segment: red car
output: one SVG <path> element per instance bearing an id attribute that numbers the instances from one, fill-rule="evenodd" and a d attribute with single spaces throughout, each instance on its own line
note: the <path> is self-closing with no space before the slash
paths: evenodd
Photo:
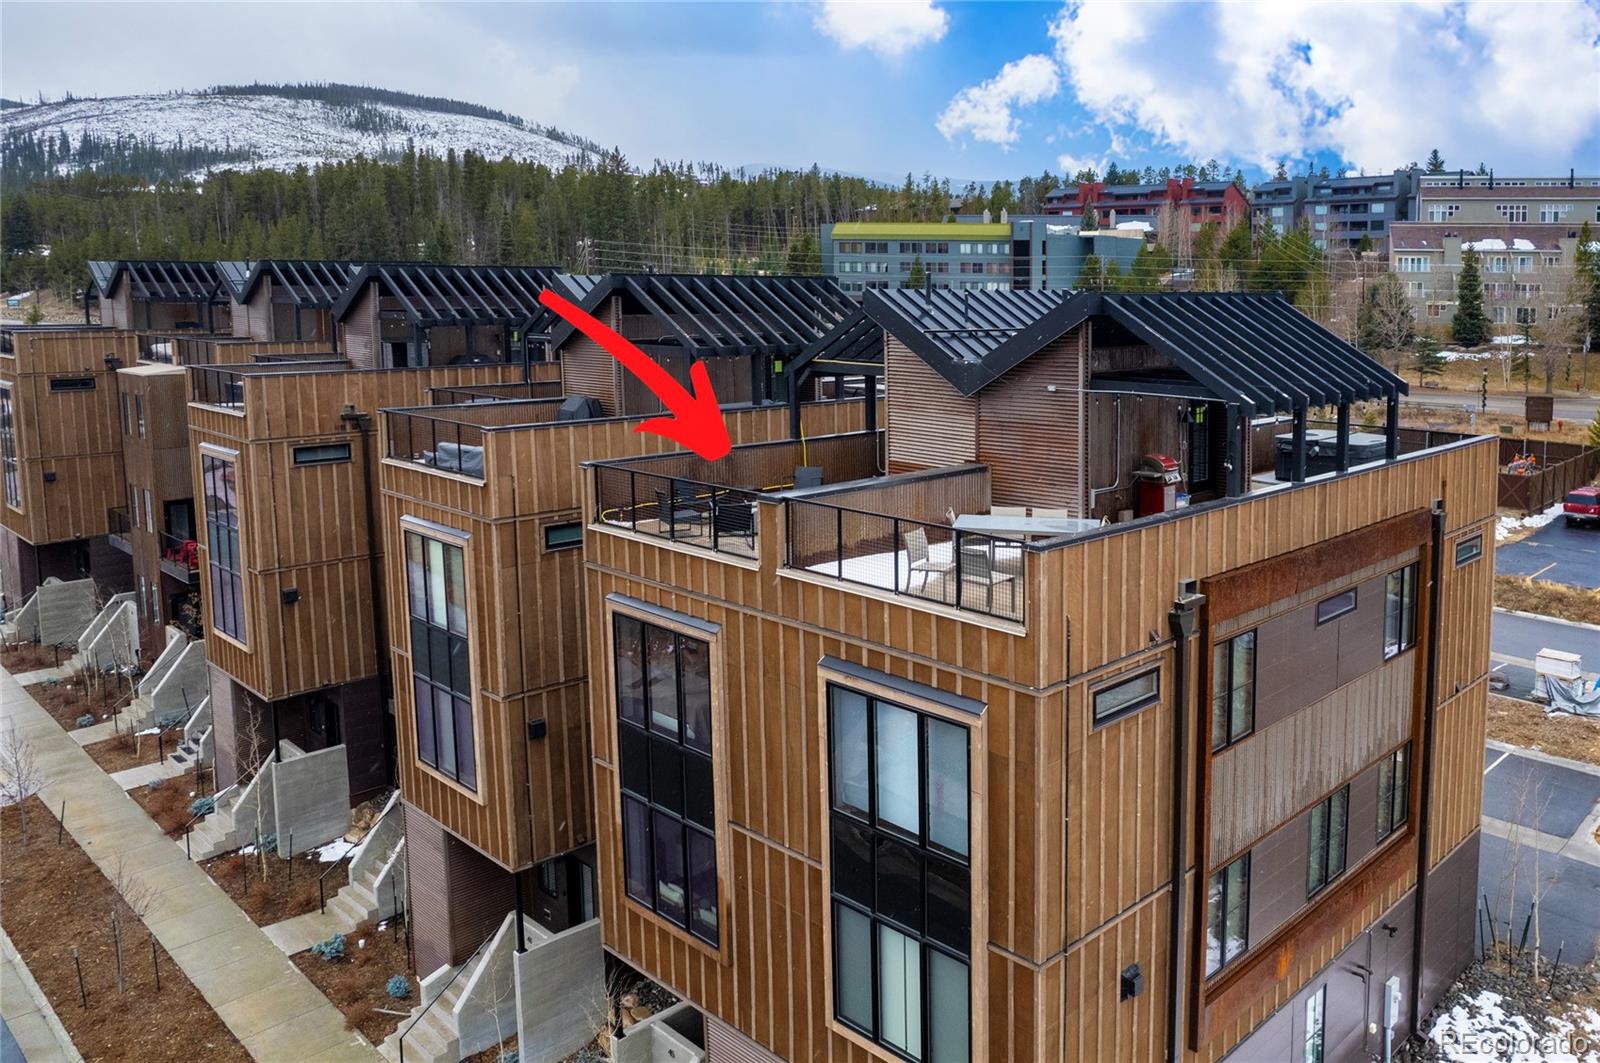
<path id="1" fill-rule="evenodd" d="M 1585 486 L 1573 490 L 1565 497 L 1563 506 L 1566 522 L 1570 525 L 1585 523 L 1600 523 L 1600 486 Z"/>

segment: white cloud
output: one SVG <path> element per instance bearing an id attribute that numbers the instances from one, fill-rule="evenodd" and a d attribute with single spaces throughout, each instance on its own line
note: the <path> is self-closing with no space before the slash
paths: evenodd
<path id="1" fill-rule="evenodd" d="M 1064 178 L 1069 180 L 1076 174 L 1085 169 L 1092 169 L 1098 175 L 1102 176 L 1108 171 L 1110 159 L 1106 156 L 1076 155 L 1068 153 L 1057 157 L 1057 166 Z"/>
<path id="2" fill-rule="evenodd" d="M 1025 56 L 1006 64 L 996 76 L 978 85 L 965 88 L 952 99 L 937 121 L 937 128 L 949 140 L 966 133 L 976 140 L 985 141 L 1007 147 L 1015 143 L 1019 136 L 1020 125 L 1013 108 L 1039 103 L 1056 95 L 1059 90 L 1060 78 L 1054 61 L 1045 54 Z"/>
<path id="3" fill-rule="evenodd" d="M 948 30 L 949 16 L 930 0 L 823 0 L 816 11 L 815 22 L 816 28 L 846 49 L 867 48 L 887 58 L 898 58 L 914 48 L 941 40 Z"/>
<path id="4" fill-rule="evenodd" d="M 1475 166 L 1480 157 L 1515 157 L 1524 169 L 1564 169 L 1600 126 L 1600 95 L 1592 91 L 1600 72 L 1600 12 L 1591 4 L 1536 5 L 1497 2 L 1364 5 L 1358 10 L 1329 0 L 1279 0 L 1275 4 L 1092 4 L 1069 1 L 1051 25 L 1056 59 L 1071 91 L 1093 118 L 1113 132 L 1135 130 L 1198 162 L 1211 157 L 1270 166 L 1278 159 L 1329 150 L 1371 173 L 1420 159 L 1437 145 L 1450 162 Z M 1562 33 L 1548 33 L 1551 17 L 1563 23 Z"/>

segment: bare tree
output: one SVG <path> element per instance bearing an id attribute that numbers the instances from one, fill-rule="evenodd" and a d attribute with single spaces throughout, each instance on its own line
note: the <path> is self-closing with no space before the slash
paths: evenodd
<path id="1" fill-rule="evenodd" d="M 109 914 L 113 937 L 118 993 L 125 991 L 125 975 L 122 942 L 124 929 L 131 923 L 142 923 L 148 915 L 158 894 L 154 888 L 126 868 L 123 858 L 119 855 L 109 877 L 114 890 Z"/>
<path id="2" fill-rule="evenodd" d="M 28 843 L 27 801 L 42 790 L 47 780 L 38 765 L 36 752 L 30 740 L 18 734 L 14 723 L 0 737 L 0 803 L 18 805 L 22 845 Z"/>

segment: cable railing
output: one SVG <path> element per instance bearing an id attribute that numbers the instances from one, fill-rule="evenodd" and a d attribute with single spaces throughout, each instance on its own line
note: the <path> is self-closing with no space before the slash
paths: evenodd
<path id="1" fill-rule="evenodd" d="M 801 499 L 785 500 L 789 567 L 836 579 L 999 619 L 1022 622 L 1026 615 L 1025 547 L 1021 541 L 957 529 L 946 524 L 891 516 Z"/>
<path id="2" fill-rule="evenodd" d="M 613 466 L 601 466 L 596 469 L 596 522 L 720 553 L 752 558 L 757 557 L 758 511 L 759 492 L 711 484 Z"/>

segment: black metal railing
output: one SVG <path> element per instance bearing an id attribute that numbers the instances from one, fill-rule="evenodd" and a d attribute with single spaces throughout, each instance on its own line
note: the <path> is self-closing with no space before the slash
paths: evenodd
<path id="1" fill-rule="evenodd" d="M 1026 617 L 1026 549 L 1020 540 L 964 531 L 945 524 L 891 516 L 817 502 L 789 498 L 785 501 L 788 567 L 935 603 L 960 610 L 1020 622 Z"/>
<path id="2" fill-rule="evenodd" d="M 410 1020 L 400 1034 L 397 1042 L 399 1062 L 405 1063 L 405 1039 L 425 1017 L 432 1008 L 445 994 L 458 977 L 475 966 L 475 962 L 483 951 L 499 933 L 498 926 L 480 944 L 469 958 L 457 968 L 433 997 L 428 1000 L 415 1017 Z"/>
<path id="3" fill-rule="evenodd" d="M 555 398 L 562 396 L 562 382 L 558 380 L 533 380 L 502 383 L 430 388 L 430 403 L 437 406 L 505 400 L 522 400 Z"/>
<path id="4" fill-rule="evenodd" d="M 131 544 L 129 538 L 131 530 L 131 523 L 127 506 L 107 509 L 107 537 L 112 544 L 127 552 L 131 552 Z"/>
<path id="5" fill-rule="evenodd" d="M 758 514 L 758 492 L 603 465 L 596 470 L 596 522 L 717 552 L 752 558 L 757 557 Z"/>
<path id="6" fill-rule="evenodd" d="M 388 458 L 421 464 L 481 480 L 484 476 L 484 429 L 480 426 L 457 419 L 391 411 L 385 414 L 388 428 Z"/>
<path id="7" fill-rule="evenodd" d="M 194 539 L 178 537 L 164 531 L 157 534 L 162 568 L 177 578 L 193 583 L 197 577 L 198 561 L 197 543 Z"/>
<path id="8" fill-rule="evenodd" d="M 190 376 L 192 401 L 216 406 L 238 406 L 243 404 L 244 379 L 247 374 L 231 368 L 204 366 L 188 366 Z"/>

